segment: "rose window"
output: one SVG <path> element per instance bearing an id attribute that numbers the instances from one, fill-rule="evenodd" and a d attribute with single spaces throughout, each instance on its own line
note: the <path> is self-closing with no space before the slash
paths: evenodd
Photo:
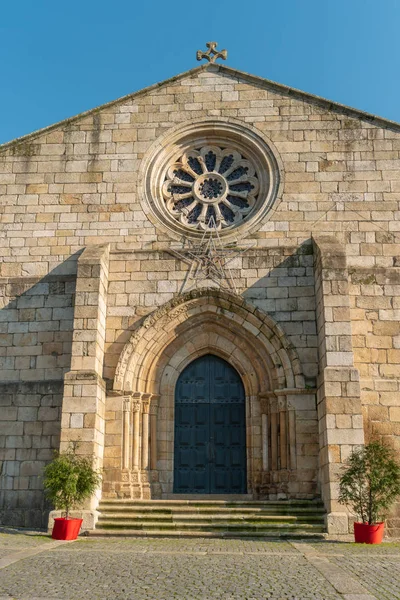
<path id="1" fill-rule="evenodd" d="M 259 182 L 257 174 L 252 163 L 236 150 L 214 146 L 206 146 L 186 151 L 179 160 L 168 168 L 162 191 L 166 207 L 170 215 L 179 222 L 193 229 L 206 230 L 215 225 L 220 229 L 240 224 L 252 210 L 256 203 L 259 190 Z"/>

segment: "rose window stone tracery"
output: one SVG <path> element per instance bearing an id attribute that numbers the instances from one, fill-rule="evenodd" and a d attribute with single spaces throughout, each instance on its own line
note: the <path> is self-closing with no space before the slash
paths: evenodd
<path id="1" fill-rule="evenodd" d="M 248 159 L 236 150 L 214 146 L 202 146 L 186 151 L 179 160 L 169 166 L 162 188 L 162 192 L 165 205 L 170 215 L 179 222 L 193 229 L 207 230 L 214 221 L 218 229 L 228 228 L 241 223 L 252 210 L 256 204 L 259 190 L 259 180 L 254 166 Z"/>

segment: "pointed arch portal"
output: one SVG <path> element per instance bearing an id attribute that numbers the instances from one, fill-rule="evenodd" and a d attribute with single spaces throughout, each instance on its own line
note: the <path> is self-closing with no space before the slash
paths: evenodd
<path id="1" fill-rule="evenodd" d="M 106 427 L 106 453 L 110 453 L 103 480 L 103 493 L 112 497 L 153 498 L 168 498 L 175 493 L 246 493 L 254 498 L 312 497 L 316 486 L 317 450 L 312 445 L 318 433 L 315 395 L 306 389 L 299 357 L 280 326 L 270 316 L 245 301 L 242 297 L 220 290 L 196 290 L 175 298 L 152 313 L 133 332 L 122 350 L 115 373 L 113 390 L 107 399 L 106 411 L 111 418 Z M 231 393 L 234 385 L 242 391 L 236 409 L 229 410 L 221 407 L 236 397 Z M 220 369 L 220 396 L 215 395 L 215 369 Z M 220 419 L 219 442 L 215 442 L 216 419 Z M 192 402 L 200 392 L 204 394 L 196 406 Z M 232 431 L 237 434 L 238 444 L 230 437 Z M 218 460 L 220 465 L 216 471 L 215 465 Z"/>

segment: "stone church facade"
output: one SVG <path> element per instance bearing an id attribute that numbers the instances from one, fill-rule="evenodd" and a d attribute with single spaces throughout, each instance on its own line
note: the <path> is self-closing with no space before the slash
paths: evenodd
<path id="1" fill-rule="evenodd" d="M 93 457 L 103 476 L 102 488 L 83 512 L 88 529 L 95 526 L 99 498 L 167 499 L 179 493 L 224 494 L 240 493 L 254 499 L 323 499 L 328 532 L 346 533 L 349 518 L 338 500 L 338 472 L 353 448 L 378 435 L 400 450 L 400 242 L 400 125 L 221 65 L 207 64 L 149 88 L 0 146 L 1 276 L 0 349 L 0 522 L 7 525 L 43 527 L 48 519 L 40 474 L 55 450 L 78 441 L 77 452 Z M 218 405 L 207 422 L 209 438 L 201 440 L 202 405 L 212 402 Z M 398 526 L 395 511 L 388 527 L 393 532 Z"/>

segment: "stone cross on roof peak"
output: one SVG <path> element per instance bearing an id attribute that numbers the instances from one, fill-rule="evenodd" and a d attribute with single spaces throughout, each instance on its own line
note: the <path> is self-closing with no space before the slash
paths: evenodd
<path id="1" fill-rule="evenodd" d="M 226 60 L 227 58 L 227 50 L 225 49 L 221 51 L 217 51 L 216 48 L 218 44 L 217 42 L 207 42 L 206 45 L 208 49 L 207 53 L 200 50 L 197 51 L 196 56 L 197 60 L 199 61 L 205 58 L 207 60 L 211 63 L 213 63 L 219 58 Z"/>

